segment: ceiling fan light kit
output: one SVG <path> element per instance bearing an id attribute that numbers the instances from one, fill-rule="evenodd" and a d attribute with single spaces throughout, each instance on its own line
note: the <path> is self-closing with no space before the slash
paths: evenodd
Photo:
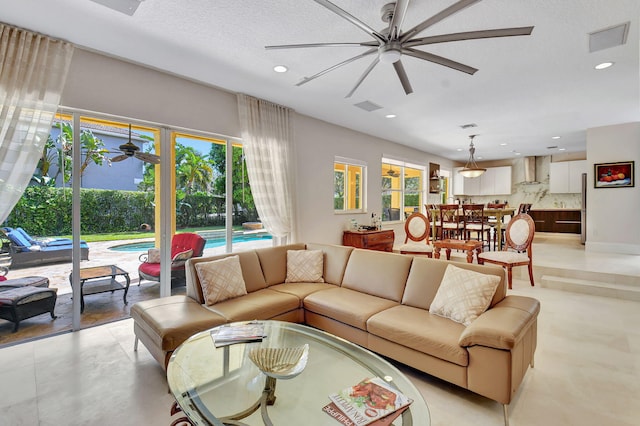
<path id="1" fill-rule="evenodd" d="M 434 63 L 462 72 L 473 75 L 478 69 L 440 56 L 416 49 L 414 47 L 447 42 L 491 38 L 530 35 L 534 26 L 473 31 L 414 38 L 431 26 L 482 0 L 459 0 L 443 10 L 404 32 L 401 29 L 410 0 L 400 0 L 384 5 L 381 10 L 382 21 L 389 24 L 383 30 L 377 31 L 359 19 L 327 0 L 313 0 L 318 4 L 331 11 L 369 35 L 374 41 L 331 43 L 315 43 L 265 46 L 266 49 L 279 49 L 329 47 L 364 47 L 366 51 L 321 71 L 309 77 L 305 77 L 295 86 L 301 86 L 327 73 L 367 56 L 375 55 L 374 59 L 366 69 L 346 96 L 349 99 L 378 63 L 392 64 L 406 95 L 411 94 L 413 90 L 401 60 L 404 55 Z"/>
<path id="2" fill-rule="evenodd" d="M 475 178 L 481 176 L 485 171 L 486 173 L 486 168 L 482 168 L 478 166 L 476 162 L 474 157 L 475 149 L 473 142 L 473 138 L 478 135 L 470 135 L 470 139 L 469 158 L 464 168 L 459 171 L 461 175 L 467 178 Z"/>

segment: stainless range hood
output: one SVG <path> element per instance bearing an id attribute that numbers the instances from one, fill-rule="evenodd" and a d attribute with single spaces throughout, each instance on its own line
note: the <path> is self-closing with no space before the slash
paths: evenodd
<path id="1" fill-rule="evenodd" d="M 541 183 L 536 179 L 536 157 L 524 157 L 524 173 L 525 177 L 522 183 L 525 184 L 537 184 Z"/>

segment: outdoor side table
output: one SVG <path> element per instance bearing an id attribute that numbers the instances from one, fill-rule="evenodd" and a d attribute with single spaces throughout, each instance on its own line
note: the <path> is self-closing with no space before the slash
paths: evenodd
<path id="1" fill-rule="evenodd" d="M 125 305 L 128 303 L 126 299 L 130 283 L 130 278 L 128 272 L 115 265 L 80 268 L 81 297 L 81 312 L 84 312 L 85 303 L 84 302 L 84 297 L 89 295 L 120 290 L 124 290 L 123 300 Z M 125 278 L 125 284 L 121 283 L 116 278 L 120 276 Z M 72 284 L 72 272 L 68 277 Z"/>

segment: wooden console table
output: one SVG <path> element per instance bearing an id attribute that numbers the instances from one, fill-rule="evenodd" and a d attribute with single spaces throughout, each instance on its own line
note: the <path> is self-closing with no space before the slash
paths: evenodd
<path id="1" fill-rule="evenodd" d="M 445 240 L 438 240 L 433 242 L 434 248 L 434 254 L 435 259 L 440 259 L 440 252 L 442 248 L 446 249 L 446 256 L 447 260 L 450 260 L 451 250 L 453 249 L 466 251 L 467 257 L 467 263 L 472 263 L 473 259 L 474 249 L 476 252 L 476 258 L 483 250 L 483 241 L 469 240 L 443 239 Z"/>
<path id="2" fill-rule="evenodd" d="M 343 236 L 343 245 L 366 249 L 391 252 L 393 251 L 394 235 L 394 230 L 382 230 L 368 231 L 364 230 L 362 231 L 344 231 Z"/>

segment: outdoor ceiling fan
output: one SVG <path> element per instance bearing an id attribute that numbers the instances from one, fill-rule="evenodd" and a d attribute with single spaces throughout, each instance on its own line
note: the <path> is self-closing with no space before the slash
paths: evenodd
<path id="1" fill-rule="evenodd" d="M 327 0 L 313 0 L 367 33 L 374 41 L 334 43 L 320 43 L 265 46 L 266 49 L 279 49 L 325 47 L 363 47 L 368 48 L 365 52 L 325 69 L 310 77 L 306 77 L 296 85 L 301 86 L 327 73 L 364 57 L 375 55 L 374 59 L 357 81 L 346 97 L 350 98 L 357 89 L 379 62 L 392 64 L 406 94 L 411 94 L 413 90 L 401 61 L 402 56 L 409 56 L 441 65 L 472 75 L 478 70 L 470 66 L 433 54 L 420 50 L 415 49 L 415 47 L 432 44 L 466 40 L 527 35 L 531 34 L 534 26 L 473 31 L 447 34 L 415 38 L 422 32 L 437 23 L 469 6 L 479 2 L 481 0 L 460 0 L 405 32 L 401 30 L 402 25 L 410 0 L 398 0 L 394 3 L 385 4 L 381 10 L 383 22 L 388 22 L 388 26 L 381 31 L 377 31 L 339 7 Z"/>
<path id="2" fill-rule="evenodd" d="M 128 142 L 119 146 L 119 150 L 123 153 L 115 157 L 111 158 L 110 162 L 118 162 L 128 159 L 126 158 L 134 157 L 144 162 L 155 164 L 160 164 L 160 157 L 157 155 L 149 153 L 141 152 L 139 147 L 132 142 L 131 137 L 131 124 L 129 124 L 129 137 Z"/>

